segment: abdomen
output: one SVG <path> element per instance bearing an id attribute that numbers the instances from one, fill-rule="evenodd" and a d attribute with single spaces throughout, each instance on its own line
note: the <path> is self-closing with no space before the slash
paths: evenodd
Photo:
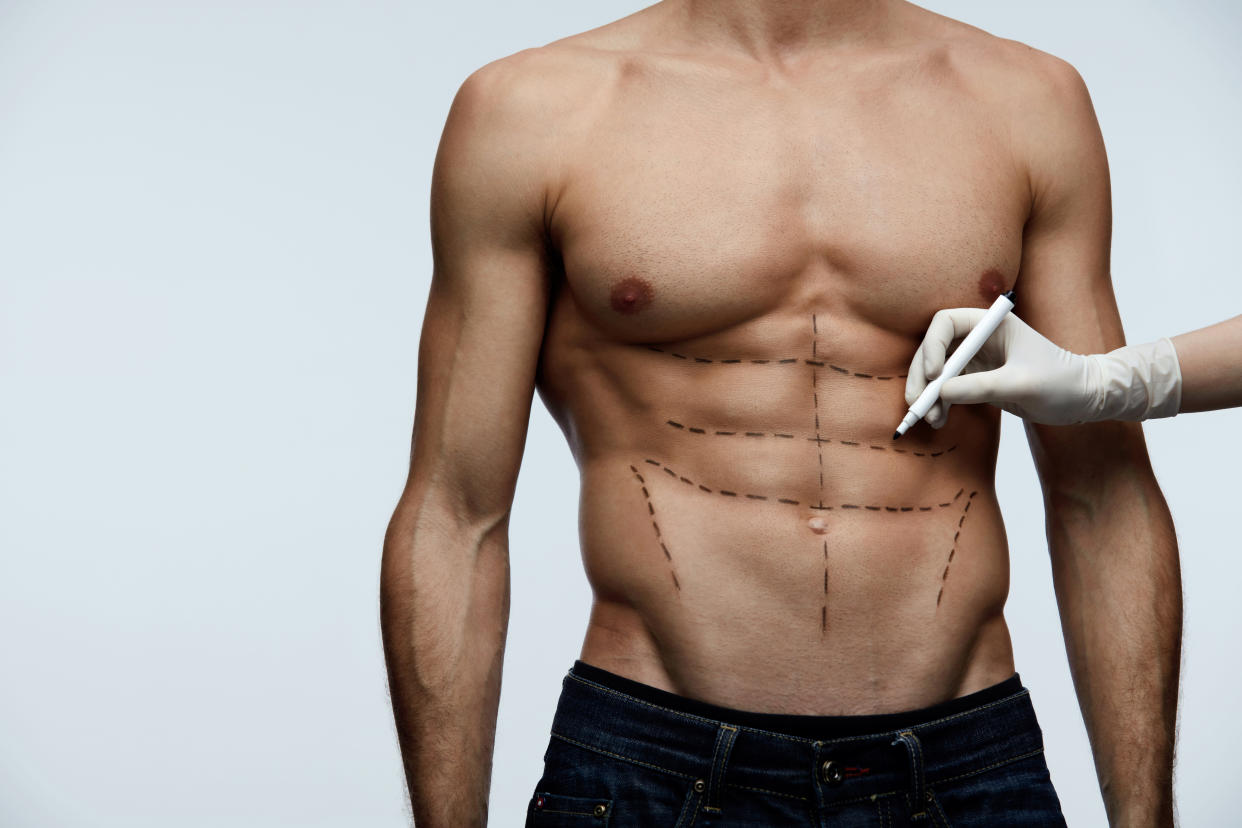
<path id="1" fill-rule="evenodd" d="M 584 657 L 596 662 L 650 660 L 650 682 L 738 708 L 825 714 L 920 706 L 956 694 L 979 660 L 1007 670 L 1008 642 L 1000 615 L 1008 588 L 1007 548 L 992 485 L 999 412 L 981 407 L 956 407 L 946 428 L 936 432 L 922 424 L 897 443 L 890 436 L 904 409 L 902 371 L 887 360 L 844 365 L 824 354 L 777 353 L 734 357 L 653 346 L 631 346 L 626 369 L 584 373 L 575 399 L 591 400 L 589 411 L 576 405 L 582 472 L 581 532 L 584 562 L 598 602 L 593 622 L 607 617 L 608 638 L 588 634 Z"/>

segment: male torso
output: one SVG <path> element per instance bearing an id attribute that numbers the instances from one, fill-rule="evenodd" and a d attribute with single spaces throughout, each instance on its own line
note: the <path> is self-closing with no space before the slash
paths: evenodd
<path id="1" fill-rule="evenodd" d="M 904 409 L 901 375 L 936 308 L 988 304 L 999 291 L 1015 286 L 1020 316 L 1058 344 L 1084 354 L 1106 351 L 1125 343 L 1109 272 L 1110 191 L 1103 141 L 1085 83 L 1069 63 L 894 0 L 667 0 L 600 29 L 493 61 L 464 80 L 447 117 L 431 177 L 432 277 L 422 332 L 410 474 L 386 532 L 381 575 L 381 624 L 399 738 L 416 820 L 425 825 L 484 825 L 509 599 L 508 522 L 535 388 L 563 427 L 582 472 L 581 535 L 584 562 L 596 599 L 581 655 L 586 662 L 685 696 L 748 711 L 830 715 L 910 710 L 1002 682 L 1014 668 L 1002 610 L 1008 587 L 1006 541 L 992 486 L 999 415 L 989 406 L 955 406 L 944 430 L 919 426 L 895 445 L 890 436 Z M 1051 569 L 1070 664 L 1112 824 L 1172 824 L 1172 764 L 1180 632 L 1179 564 L 1171 519 L 1134 423 L 1025 427 L 1043 494 Z"/>
<path id="2" fill-rule="evenodd" d="M 581 656 L 590 663 L 674 692 L 745 710 L 827 715 L 915 708 L 978 689 L 1013 674 L 1012 653 L 1002 611 L 1008 588 L 1007 546 L 992 483 L 1000 417 L 992 407 L 958 407 L 940 432 L 921 424 L 897 444 L 890 438 L 902 415 L 906 367 L 931 314 L 940 307 L 987 304 L 1015 284 L 1030 196 L 1024 166 L 1011 147 L 1008 104 L 989 76 L 1015 46 L 919 10 L 906 9 L 892 36 L 805 57 L 781 74 L 744 57 L 668 42 L 658 6 L 616 23 L 548 46 L 543 57 L 574 77 L 563 84 L 576 106 L 564 110 L 557 185 L 547 207 L 549 234 L 559 259 L 540 363 L 537 390 L 564 429 L 582 473 L 580 525 L 583 559 L 596 597 Z"/>

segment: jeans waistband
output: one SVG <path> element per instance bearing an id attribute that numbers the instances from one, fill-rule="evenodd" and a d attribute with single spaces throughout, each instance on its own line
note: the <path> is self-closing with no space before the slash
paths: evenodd
<path id="1" fill-rule="evenodd" d="M 577 659 L 570 671 L 578 677 L 665 708 L 706 718 L 811 739 L 833 740 L 844 737 L 894 731 L 969 710 L 1020 692 L 1023 688 L 1018 674 L 986 688 L 924 708 L 888 714 L 823 716 L 753 712 L 726 707 L 679 695 L 620 675 Z"/>
<path id="2" fill-rule="evenodd" d="M 710 807 L 718 802 L 725 786 L 807 800 L 820 807 L 900 792 L 913 793 L 919 802 L 926 787 L 949 783 L 1043 751 L 1043 740 L 1029 695 L 1017 675 L 975 694 L 918 711 L 877 716 L 783 717 L 847 730 L 850 735 L 800 735 L 752 726 L 750 717 L 776 715 L 735 711 L 723 716 L 700 715 L 710 710 L 731 711 L 648 686 L 638 696 L 597 680 L 602 672 L 623 682 L 632 681 L 578 661 L 565 677 L 552 725 L 552 737 L 606 755 L 691 780 L 702 780 Z M 664 692 L 679 704 L 660 704 L 652 699 Z M 873 724 L 879 727 L 871 732 L 857 732 Z"/>

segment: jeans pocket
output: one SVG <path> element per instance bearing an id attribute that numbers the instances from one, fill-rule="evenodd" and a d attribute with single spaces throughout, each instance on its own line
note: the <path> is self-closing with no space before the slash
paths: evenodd
<path id="1" fill-rule="evenodd" d="M 673 828 L 686 828 L 695 824 L 700 813 L 704 793 L 703 793 L 697 779 L 695 784 L 687 786 L 688 790 L 682 804 L 676 823 L 673 824 Z"/>
<path id="2" fill-rule="evenodd" d="M 925 791 L 927 800 L 926 805 L 926 812 L 931 820 L 931 825 L 937 828 L 953 828 L 949 821 L 934 792 L 930 788 Z"/>
<path id="3" fill-rule="evenodd" d="M 922 799 L 916 803 L 909 792 L 902 792 L 880 796 L 875 799 L 876 815 L 879 828 L 955 828 L 949 820 L 936 795 L 931 789 L 924 789 Z"/>
<path id="4" fill-rule="evenodd" d="M 1065 821 L 1041 752 L 996 766 L 983 772 L 950 782 L 937 784 L 935 788 L 935 803 L 928 806 L 940 823 L 958 828 L 1065 828 Z"/>
<path id="5" fill-rule="evenodd" d="M 536 791 L 532 796 L 528 809 L 526 824 L 527 828 L 586 828 L 586 826 L 598 826 L 604 828 L 609 825 L 613 803 L 610 798 L 574 796 L 544 791 Z"/>
<path id="6" fill-rule="evenodd" d="M 877 811 L 876 814 L 878 821 L 878 828 L 895 828 L 896 824 L 893 817 L 892 796 L 881 796 L 874 799 Z"/>

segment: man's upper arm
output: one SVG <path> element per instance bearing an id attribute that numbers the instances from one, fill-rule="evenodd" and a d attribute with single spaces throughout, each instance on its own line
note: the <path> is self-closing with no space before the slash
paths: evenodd
<path id="1" fill-rule="evenodd" d="M 1078 353 L 1102 353 L 1126 344 L 1110 276 L 1111 202 L 1109 172 L 1103 140 L 1087 89 L 1078 73 L 1068 63 L 1032 50 L 1032 75 L 1018 108 L 1015 144 L 1026 161 L 1031 191 L 1031 210 L 1025 228 L 1020 272 L 1016 285 L 1018 300 L 1016 312 L 1029 324 L 1061 346 Z M 1091 485 L 1108 469 L 1136 462 L 1148 469 L 1141 428 L 1136 423 L 1104 423 L 1069 426 L 1047 426 L 1026 422 L 1026 431 L 1046 495 Z"/>
<path id="2" fill-rule="evenodd" d="M 459 522 L 488 527 L 507 520 L 524 447 L 549 295 L 544 216 L 548 153 L 544 130 L 530 114 L 540 92 L 524 72 L 527 55 L 520 53 L 477 69 L 461 86 L 450 108 L 433 168 L 430 205 L 433 272 L 420 341 L 413 452 L 405 496 L 449 507 Z"/>
<path id="3" fill-rule="evenodd" d="M 1148 460 L 1141 425 L 1133 422 L 1108 422 L 1061 426 L 1025 425 L 1044 493 L 1048 541 L 1062 632 L 1111 825 L 1173 825 L 1171 772 L 1175 732 L 1181 611 L 1177 550 L 1171 519 Z M 1109 274 L 1111 215 L 1107 164 L 1100 132 L 1084 84 L 1068 64 L 1041 56 L 1045 78 L 1030 99 L 1026 131 L 1020 134 L 1029 163 L 1032 198 L 1017 289 L 1017 309 L 1026 321 L 1065 348 L 1079 352 L 1105 352 L 1125 343 Z"/>

